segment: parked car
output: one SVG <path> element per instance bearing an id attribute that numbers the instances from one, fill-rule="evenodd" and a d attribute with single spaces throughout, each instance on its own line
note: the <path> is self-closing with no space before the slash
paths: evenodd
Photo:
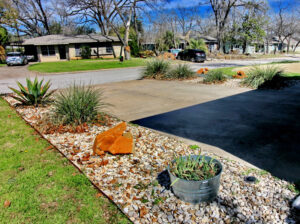
<path id="1" fill-rule="evenodd" d="M 26 56 L 23 53 L 19 52 L 11 52 L 7 53 L 6 59 L 6 63 L 8 66 L 13 65 L 24 65 L 28 64 L 28 60 Z"/>
<path id="2" fill-rule="evenodd" d="M 188 60 L 194 62 L 204 62 L 206 59 L 206 55 L 204 51 L 195 49 L 187 49 L 178 53 L 177 58 L 179 60 Z"/>
<path id="3" fill-rule="evenodd" d="M 168 52 L 171 53 L 176 57 L 177 57 L 178 53 L 183 49 L 169 49 Z"/>

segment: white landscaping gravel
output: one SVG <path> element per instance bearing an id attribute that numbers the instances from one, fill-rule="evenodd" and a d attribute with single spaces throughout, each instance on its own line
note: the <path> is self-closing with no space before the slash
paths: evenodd
<path id="1" fill-rule="evenodd" d="M 113 155 L 106 153 L 104 157 L 90 156 L 88 160 L 84 161 L 88 154 L 92 154 L 92 146 L 96 135 L 110 128 L 106 126 L 89 125 L 88 133 L 76 134 L 68 133 L 60 134 L 42 135 L 54 145 L 70 160 L 79 167 L 94 184 L 112 200 L 116 203 L 123 212 L 135 223 L 273 223 L 297 223 L 290 215 L 290 201 L 297 195 L 287 188 L 288 182 L 273 177 L 269 173 L 251 169 L 235 161 L 222 158 L 207 152 L 201 154 L 212 156 L 220 161 L 223 166 L 220 189 L 218 196 L 212 203 L 204 203 L 197 205 L 182 202 L 173 195 L 171 191 L 167 190 L 157 182 L 158 175 L 165 170 L 169 162 L 177 155 L 199 154 L 200 150 L 192 150 L 185 144 L 175 139 L 162 135 L 143 127 L 129 124 L 127 130 L 133 134 L 135 141 L 135 153 L 131 155 Z M 35 127 L 39 119 L 49 115 L 49 107 L 44 108 L 24 107 L 16 107 L 16 109 L 28 123 Z M 259 181 L 253 185 L 244 181 L 244 175 L 254 175 Z M 11 105 L 15 105 L 16 101 L 7 95 L 5 98 Z M 121 122 L 113 118 L 112 126 Z M 103 165 L 103 161 L 108 161 L 108 165 Z"/>

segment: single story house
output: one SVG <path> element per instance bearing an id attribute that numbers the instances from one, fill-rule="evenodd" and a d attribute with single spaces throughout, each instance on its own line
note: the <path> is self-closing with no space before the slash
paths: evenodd
<path id="1" fill-rule="evenodd" d="M 34 55 L 36 59 L 40 62 L 47 62 L 63 60 L 72 60 L 81 59 L 81 46 L 90 46 L 91 50 L 91 58 L 95 58 L 99 57 L 108 58 L 118 57 L 124 53 L 121 54 L 121 48 L 122 44 L 117 37 L 108 36 L 104 36 L 99 34 L 90 34 L 88 35 L 48 35 L 29 39 L 25 39 L 22 44 L 24 47 L 26 55 Z"/>

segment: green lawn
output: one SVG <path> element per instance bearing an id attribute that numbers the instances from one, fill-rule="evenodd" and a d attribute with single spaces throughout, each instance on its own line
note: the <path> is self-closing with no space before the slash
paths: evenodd
<path id="1" fill-rule="evenodd" d="M 144 66 L 146 62 L 146 60 L 141 58 L 132 58 L 131 60 L 127 60 L 123 62 L 122 63 L 117 60 L 90 60 L 92 59 L 82 60 L 63 61 L 57 62 L 45 62 L 34 64 L 29 66 L 29 70 L 33 71 L 37 71 L 43 73 L 49 73 L 68 72 L 94 70 L 104 69 L 119 68 L 131 67 Z"/>
<path id="2" fill-rule="evenodd" d="M 6 64 L 0 64 L 0 67 L 2 67 L 6 66 Z"/>
<path id="3" fill-rule="evenodd" d="M 236 71 L 233 71 L 233 69 L 238 68 L 240 68 L 240 70 L 243 70 L 244 66 L 239 66 L 241 67 L 231 67 L 217 68 L 217 69 L 222 71 L 225 75 L 232 76 L 236 74 Z M 295 63 L 299 63 L 299 61 L 297 61 L 283 60 L 285 61 L 273 62 L 267 64 L 263 64 L 261 65 L 266 65 L 270 64 L 274 65 L 279 64 L 286 64 Z M 285 74 L 284 72 L 284 76 L 291 78 L 291 79 L 295 78 L 296 79 L 300 79 L 300 73 L 290 73 L 286 72 Z M 248 67 L 250 66 L 245 66 Z"/>
<path id="4" fill-rule="evenodd" d="M 105 197 L 96 197 L 98 192 L 92 185 L 85 176 L 80 173 L 58 152 L 54 150 L 47 150 L 49 143 L 36 134 L 33 129 L 24 122 L 8 105 L 1 97 L 0 99 L 0 223 L 52 223 L 129 223 L 128 219 Z M 11 202 L 10 207 L 5 208 L 3 203 L 7 200 Z"/>

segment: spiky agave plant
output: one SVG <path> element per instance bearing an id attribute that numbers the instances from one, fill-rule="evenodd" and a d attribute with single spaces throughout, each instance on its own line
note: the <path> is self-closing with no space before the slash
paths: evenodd
<path id="1" fill-rule="evenodd" d="M 55 90 L 53 90 L 49 92 L 48 91 L 51 86 L 50 80 L 43 85 L 44 78 L 40 81 L 38 81 L 37 77 L 36 77 L 33 82 L 28 78 L 26 78 L 26 81 L 27 87 L 23 86 L 20 82 L 17 82 L 17 84 L 20 89 L 20 90 L 14 89 L 16 88 L 9 87 L 13 92 L 17 94 L 16 96 L 13 95 L 12 97 L 20 102 L 25 105 L 32 105 L 37 106 L 40 104 L 44 104 L 50 102 L 49 97 L 53 94 Z"/>

